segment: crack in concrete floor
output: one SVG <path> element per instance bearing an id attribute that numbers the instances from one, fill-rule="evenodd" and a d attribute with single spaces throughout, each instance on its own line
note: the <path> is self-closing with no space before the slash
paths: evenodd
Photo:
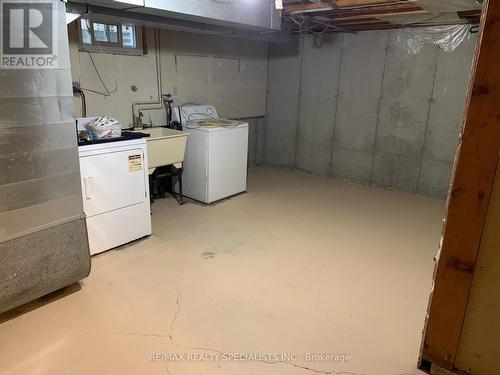
<path id="1" fill-rule="evenodd" d="M 178 344 L 173 336 L 173 332 L 181 310 L 181 301 L 182 295 L 181 286 L 183 273 L 181 270 L 180 272 L 177 284 L 176 282 L 177 296 L 175 302 L 177 307 L 174 315 L 171 321 L 169 332 L 168 334 L 145 333 L 129 332 L 120 332 L 120 333 L 134 336 L 153 337 L 165 339 L 165 338 L 169 339 L 170 344 L 182 350 L 205 351 L 215 353 L 222 356 L 228 355 L 228 353 L 212 347 L 202 347 L 200 346 L 188 347 Z M 313 373 L 327 375 L 368 375 L 370 374 L 346 371 L 324 370 L 317 369 L 312 367 L 299 365 L 299 364 L 287 361 L 272 361 L 258 360 L 257 362 L 268 365 L 272 365 L 281 364 L 290 366 Z M 166 362 L 165 367 L 167 374 L 172 375 L 168 366 L 168 362 Z M 397 375 L 419 375 L 415 373 L 405 373 L 394 374 Z M 220 367 L 220 365 L 215 365 L 216 367 Z"/>
<path id="2" fill-rule="evenodd" d="M 209 351 L 224 356 L 229 354 L 225 352 L 211 347 L 186 347 L 176 343 L 173 335 L 172 334 L 181 309 L 181 302 L 182 293 L 180 288 L 181 280 L 181 276 L 176 286 L 178 292 L 176 300 L 177 309 L 173 318 L 172 319 L 168 335 L 149 333 L 141 334 L 143 333 L 123 332 L 123 333 L 135 336 L 139 336 L 163 338 L 168 338 L 171 344 L 172 345 L 182 350 L 186 350 Z M 283 364 L 314 373 L 326 375 L 366 375 L 368 374 L 345 371 L 325 370 L 321 370 L 306 366 L 303 366 L 292 362 L 284 361 L 272 361 L 258 360 L 257 362 L 269 365 Z M 166 362 L 166 372 L 170 375 L 171 373 Z M 417 375 L 415 374 L 403 373 L 398 375 Z"/>
<path id="3" fill-rule="evenodd" d="M 286 348 L 296 353 L 322 352 L 324 348 L 339 348 L 355 357 L 357 362 L 345 363 L 303 361 L 301 357 L 290 358 L 259 357 L 263 359 L 292 361 L 275 367 L 240 362 L 221 366 L 219 362 L 202 364 L 168 362 L 169 371 L 175 373 L 293 373 L 337 375 L 341 370 L 351 370 L 343 375 L 422 375 L 415 367 L 432 276 L 432 265 L 440 235 L 443 203 L 408 194 L 390 192 L 292 172 L 256 168 L 249 172 L 249 193 L 210 207 L 187 204 L 179 207 L 174 200 L 160 200 L 155 203 L 153 219 L 155 236 L 93 258 L 93 272 L 79 291 L 1 325 L 0 372 L 5 375 L 44 374 L 64 372 L 69 368 L 74 375 L 93 373 L 166 373 L 165 365 L 153 366 L 144 359 L 144 353 L 152 353 L 155 348 L 181 352 L 182 347 L 205 356 L 239 347 L 259 349 L 262 341 L 270 348 Z M 200 248 L 218 251 L 216 261 L 208 262 L 200 257 Z M 304 195 L 304 190 L 316 193 Z"/>

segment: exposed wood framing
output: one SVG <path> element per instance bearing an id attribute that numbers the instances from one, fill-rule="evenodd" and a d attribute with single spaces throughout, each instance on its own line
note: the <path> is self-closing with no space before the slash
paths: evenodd
<path id="1" fill-rule="evenodd" d="M 477 48 L 470 83 L 461 141 L 456 156 L 453 181 L 448 201 L 448 208 L 443 233 L 443 240 L 435 272 L 435 284 L 431 298 L 421 356 L 423 360 L 447 369 L 453 369 L 455 361 L 477 258 L 490 195 L 492 189 L 500 146 L 500 71 L 497 64 L 500 59 L 500 0 L 490 0 L 485 2 Z"/>
<path id="2" fill-rule="evenodd" d="M 367 23 L 368 24 L 374 24 L 383 22 L 384 23 L 388 23 L 385 21 L 374 18 L 370 18 L 366 17 L 367 18 L 359 18 L 351 19 L 353 18 L 337 19 L 335 20 L 335 24 L 338 25 L 346 26 L 351 25 L 362 25 Z"/>
<path id="3" fill-rule="evenodd" d="M 389 14 L 393 15 L 397 14 L 399 15 L 412 14 L 429 13 L 421 7 L 410 4 L 397 4 L 395 5 L 373 6 L 373 7 L 353 9 L 338 9 L 331 11 L 331 15 L 336 18 L 357 17 L 364 17 L 385 16 Z"/>
<path id="4" fill-rule="evenodd" d="M 367 30 L 385 28 L 396 28 L 401 26 L 386 16 L 416 15 L 430 13 L 412 1 L 404 0 L 324 0 L 320 2 L 294 1 L 289 1 L 284 4 L 285 15 L 283 19 L 287 20 L 287 18 L 300 19 L 303 30 L 318 31 L 315 29 L 314 20 L 315 16 L 320 16 L 330 19 L 331 31 L 338 31 L 346 19 L 353 20 L 353 22 L 349 22 L 349 31 Z M 462 11 L 457 13 L 463 23 L 478 23 L 479 19 L 480 11 L 476 10 Z M 449 22 L 445 23 L 427 22 L 418 22 L 418 26 L 449 24 Z M 364 19 L 370 19 L 374 20 L 371 24 Z M 299 28 L 297 25 L 296 29 L 298 32 Z"/>
<path id="5" fill-rule="evenodd" d="M 304 12 L 304 13 L 310 11 L 319 10 L 327 8 L 331 7 L 330 6 L 329 4 L 321 3 L 305 3 L 307 4 L 299 3 L 295 3 L 293 4 L 285 4 L 284 7 L 285 12 L 289 13 Z"/>
<path id="6" fill-rule="evenodd" d="M 468 23 L 479 23 L 481 12 L 480 10 L 472 10 L 470 11 L 461 11 L 457 12 L 458 17 L 467 20 Z"/>
<path id="7" fill-rule="evenodd" d="M 397 2 L 393 0 L 391 1 L 377 0 L 332 0 L 331 2 L 337 5 L 338 6 L 343 6 L 345 7 L 350 6 L 369 5 L 386 3 L 395 2 Z"/>

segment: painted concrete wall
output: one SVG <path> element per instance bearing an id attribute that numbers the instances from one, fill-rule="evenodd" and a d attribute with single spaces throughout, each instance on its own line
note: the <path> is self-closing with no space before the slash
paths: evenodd
<path id="1" fill-rule="evenodd" d="M 498 228 L 500 221 L 500 173 L 497 168 L 497 174 L 491 197 L 478 257 L 468 305 L 456 362 L 456 367 L 468 373 L 476 375 L 491 375 L 500 373 L 500 322 L 498 318 L 500 314 L 500 265 L 500 232 Z"/>
<path id="2" fill-rule="evenodd" d="M 191 103 L 214 104 L 222 117 L 245 118 L 250 124 L 249 164 L 257 164 L 262 158 L 262 152 L 258 149 L 263 143 L 263 119 L 266 103 L 268 46 L 265 42 L 253 41 L 163 30 L 145 29 L 147 53 L 143 56 L 117 55 L 106 53 L 89 53 L 79 51 L 77 28 L 75 22 L 69 26 L 71 60 L 73 81 L 78 81 L 83 88 L 104 93 L 105 89 L 101 83 L 94 64 L 111 94 L 107 96 L 97 94 L 91 91 L 85 91 L 87 100 L 87 116 L 108 114 L 118 119 L 126 129 L 132 122 L 132 102 L 158 102 L 158 92 L 171 93 L 181 98 L 180 104 Z M 143 121 L 157 125 L 165 125 L 165 112 L 160 104 L 142 104 L 137 107 L 143 109 Z M 81 112 L 80 99 L 75 99 L 76 113 L 78 117 Z"/>
<path id="3" fill-rule="evenodd" d="M 242 121 L 248 122 L 249 126 L 249 133 L 248 156 L 248 164 L 250 167 L 260 165 L 264 160 L 264 149 L 263 149 L 265 138 L 265 123 L 266 119 L 264 115 L 263 117 L 246 118 L 241 118 Z"/>
<path id="4" fill-rule="evenodd" d="M 162 93 L 171 93 L 182 98 L 185 103 L 211 103 L 226 117 L 257 117 L 265 115 L 267 76 L 267 60 L 268 50 L 267 43 L 188 33 L 149 29 L 145 30 L 147 53 L 143 56 L 118 55 L 106 53 L 88 53 L 79 51 L 76 23 L 69 25 L 71 59 L 73 80 L 79 82 L 85 88 L 101 92 L 105 91 L 100 82 L 91 58 L 92 57 L 99 72 L 110 91 L 117 90 L 109 96 L 103 96 L 87 91 L 87 105 L 89 114 L 109 113 L 128 126 L 132 121 L 131 103 L 136 102 L 154 101 L 158 99 L 158 82 Z M 161 70 L 157 73 L 157 60 Z M 137 91 L 131 90 L 134 85 Z"/>
<path id="5" fill-rule="evenodd" d="M 356 182 L 444 198 L 447 193 L 454 153 L 456 148 L 475 42 L 473 37 L 450 54 L 430 44 L 416 55 L 410 55 L 400 44 L 401 32 L 395 30 L 362 32 L 358 34 L 330 35 L 323 43 L 310 37 L 301 38 L 296 45 L 270 45 L 267 115 L 264 160 L 269 165 L 306 170 L 316 174 L 346 179 Z"/>
<path id="6" fill-rule="evenodd" d="M 267 96 L 267 106 L 264 153 L 266 163 L 273 165 L 286 166 L 294 166 L 297 134 L 297 120 L 299 104 L 300 83 L 302 59 L 298 43 L 272 46 L 269 52 Z M 268 128 L 267 124 L 272 124 Z"/>

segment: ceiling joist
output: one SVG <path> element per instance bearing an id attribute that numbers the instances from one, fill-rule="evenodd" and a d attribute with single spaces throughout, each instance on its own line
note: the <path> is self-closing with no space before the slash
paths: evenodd
<path id="1" fill-rule="evenodd" d="M 345 28 L 350 31 L 373 30 L 384 28 L 396 28 L 402 26 L 395 22 L 391 22 L 390 16 L 406 16 L 411 17 L 415 15 L 429 14 L 429 19 L 433 20 L 442 13 L 431 13 L 419 5 L 419 0 L 324 0 L 320 1 L 300 0 L 290 0 L 284 2 L 284 18 L 294 22 L 296 31 L 311 30 L 316 33 L 318 25 L 324 28 L 325 23 L 331 27 L 331 31 L 337 31 L 341 28 Z M 454 12 L 463 23 L 478 23 L 481 12 L 480 8 Z M 415 21 L 417 26 L 426 26 L 427 22 Z M 430 25 L 437 25 L 433 21 Z"/>

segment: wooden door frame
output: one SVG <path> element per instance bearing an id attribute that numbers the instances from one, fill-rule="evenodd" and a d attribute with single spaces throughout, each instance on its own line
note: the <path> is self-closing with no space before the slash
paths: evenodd
<path id="1" fill-rule="evenodd" d="M 437 259 L 434 275 L 434 285 L 430 299 L 420 358 L 420 366 L 425 369 L 430 363 L 449 370 L 454 368 L 478 254 L 489 201 L 494 181 L 500 145 L 500 0 L 485 0 L 481 20 L 479 35 L 469 85 L 460 140 L 455 159 L 452 183 L 449 193 L 441 246 Z"/>

